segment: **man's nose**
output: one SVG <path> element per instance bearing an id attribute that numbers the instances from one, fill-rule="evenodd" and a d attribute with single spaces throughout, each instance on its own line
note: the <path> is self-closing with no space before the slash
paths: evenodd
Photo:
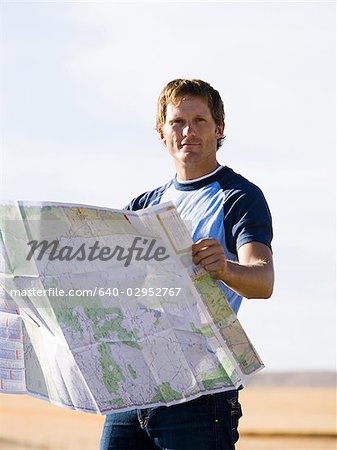
<path id="1" fill-rule="evenodd" d="M 195 135 L 195 129 L 191 123 L 188 123 L 184 126 L 183 131 L 183 135 L 187 137 L 188 136 Z"/>

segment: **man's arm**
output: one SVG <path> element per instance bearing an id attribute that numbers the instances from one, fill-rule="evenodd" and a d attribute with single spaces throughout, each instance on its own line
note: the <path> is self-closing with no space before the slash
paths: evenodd
<path id="1" fill-rule="evenodd" d="M 218 240 L 209 238 L 205 238 L 192 245 L 193 261 L 196 265 L 200 263 L 202 266 L 213 278 L 224 281 L 229 287 L 244 297 L 249 298 L 268 298 L 272 295 L 274 282 L 274 274 L 272 253 L 269 247 L 259 242 L 252 242 L 242 245 L 238 250 L 238 262 L 231 261 L 226 258 L 224 250 Z"/>

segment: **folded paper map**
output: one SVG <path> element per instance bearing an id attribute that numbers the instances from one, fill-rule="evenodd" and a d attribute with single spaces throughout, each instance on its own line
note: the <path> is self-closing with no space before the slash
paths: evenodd
<path id="1" fill-rule="evenodd" d="M 100 414 L 131 409 L 181 403 L 203 395 L 233 389 L 245 384 L 246 380 L 264 366 L 231 308 L 218 281 L 214 280 L 200 267 L 193 264 L 191 254 L 192 239 L 185 224 L 171 202 L 135 212 L 87 206 L 56 203 L 13 202 L 0 204 L 0 392 L 32 395 L 65 407 Z"/>

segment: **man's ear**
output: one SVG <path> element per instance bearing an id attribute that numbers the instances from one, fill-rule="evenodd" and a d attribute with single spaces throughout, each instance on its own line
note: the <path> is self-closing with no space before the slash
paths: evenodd
<path id="1" fill-rule="evenodd" d="M 222 137 L 223 137 L 225 126 L 225 125 L 223 122 L 221 125 L 217 125 L 216 128 L 216 138 L 218 139 Z"/>
<path id="2" fill-rule="evenodd" d="M 166 145 L 166 138 L 164 134 L 163 129 L 160 129 L 159 132 L 160 139 L 163 144 Z"/>

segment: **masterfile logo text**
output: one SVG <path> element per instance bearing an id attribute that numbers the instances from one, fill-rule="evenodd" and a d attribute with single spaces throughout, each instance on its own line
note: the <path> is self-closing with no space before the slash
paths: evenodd
<path id="1" fill-rule="evenodd" d="M 33 255 L 35 259 L 40 260 L 46 255 L 50 262 L 56 260 L 63 261 L 93 261 L 97 260 L 104 261 L 108 261 L 115 259 L 118 261 L 124 261 L 124 266 L 128 267 L 132 261 L 147 261 L 154 260 L 159 262 L 169 258 L 165 247 L 157 245 L 157 239 L 146 239 L 139 237 L 135 237 L 130 247 L 124 247 L 116 244 L 114 247 L 103 245 L 97 240 L 91 245 L 83 241 L 79 246 L 69 245 L 61 245 L 59 240 L 56 239 L 51 241 L 45 240 L 40 241 L 36 240 L 32 240 L 26 244 L 30 247 L 26 260 L 30 261 Z"/>

